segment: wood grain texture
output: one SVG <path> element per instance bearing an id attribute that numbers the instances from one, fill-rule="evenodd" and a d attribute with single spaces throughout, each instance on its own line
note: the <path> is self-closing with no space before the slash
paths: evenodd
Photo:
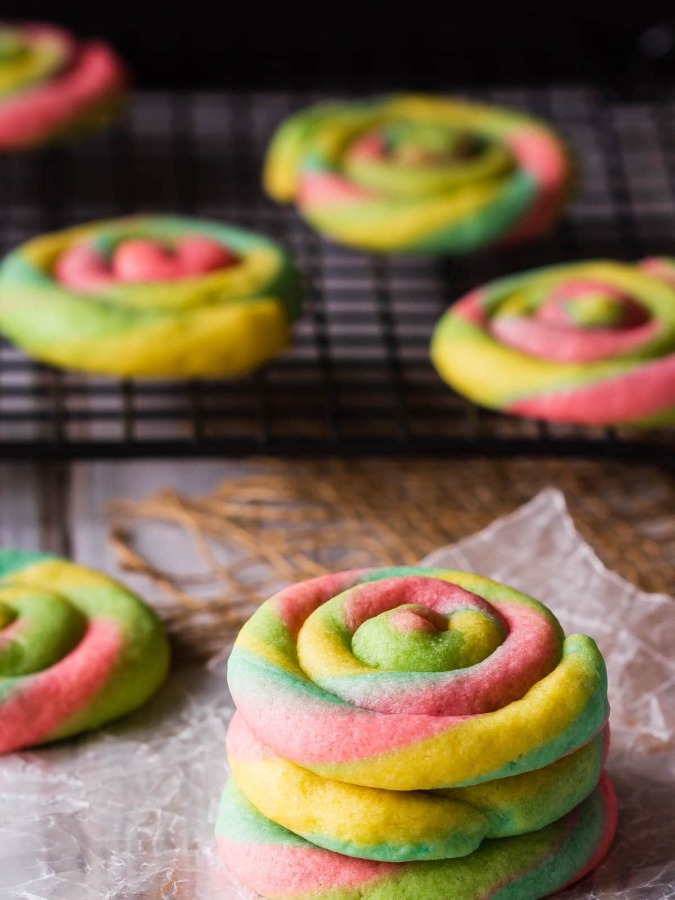
<path id="1" fill-rule="evenodd" d="M 68 496 L 68 473 L 61 465 L 32 463 L 17 463 L 0 466 L 0 546 L 26 550 L 39 550 L 60 554 L 69 553 Z"/>
<path id="2" fill-rule="evenodd" d="M 123 574 L 115 562 L 108 540 L 107 506 L 112 500 L 122 498 L 141 498 L 167 487 L 172 487 L 191 494 L 208 493 L 224 475 L 229 464 L 220 462 L 198 461 L 170 461 L 160 461 L 76 463 L 72 466 L 70 490 L 70 532 L 72 554 L 78 563 L 104 570 L 147 592 L 147 584 Z M 194 565 L 195 557 L 183 537 L 167 528 L 160 535 L 150 534 L 147 539 L 149 545 L 145 549 L 156 557 L 158 553 L 171 566 L 178 568 Z"/>

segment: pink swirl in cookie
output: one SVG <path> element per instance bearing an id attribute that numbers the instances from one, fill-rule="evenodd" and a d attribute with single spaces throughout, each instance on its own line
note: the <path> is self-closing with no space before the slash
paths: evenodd
<path id="1" fill-rule="evenodd" d="M 658 334 L 660 326 L 637 300 L 613 286 L 590 280 L 571 280 L 556 287 L 533 315 L 505 314 L 493 318 L 489 326 L 491 333 L 504 344 L 529 355 L 562 362 L 592 362 L 627 353 L 638 348 Z"/>
<path id="2" fill-rule="evenodd" d="M 560 151 L 560 145 L 558 140 L 541 128 L 531 128 L 512 134 L 508 139 L 507 143 L 523 172 L 527 173 L 538 188 L 538 194 L 532 206 L 507 238 L 507 242 L 516 242 L 533 238 L 543 232 L 558 215 L 563 204 L 566 191 L 560 187 L 565 184 L 568 177 L 569 162 Z"/>
<path id="3" fill-rule="evenodd" d="M 567 199 L 571 165 L 563 141 L 544 124 L 518 112 L 480 105 L 456 98 L 412 94 L 321 105 L 301 111 L 282 124 L 273 139 L 266 163 L 264 179 L 269 194 L 280 202 L 295 202 L 301 214 L 320 232 L 345 245 L 376 252 L 419 252 L 464 254 L 489 244 L 533 238 L 553 224 Z"/>
<path id="4" fill-rule="evenodd" d="M 80 41 L 64 30 L 50 25 L 36 24 L 4 25 L 0 23 L 0 150 L 15 150 L 43 143 L 98 118 L 102 120 L 112 111 L 126 90 L 127 78 L 123 65 L 112 49 L 100 41 Z"/>
<path id="5" fill-rule="evenodd" d="M 95 701 L 102 688 L 110 678 L 120 655 L 123 637 L 114 621 L 91 621 L 81 642 L 69 655 L 46 671 L 35 673 L 25 679 L 18 689 L 4 701 L 0 710 L 0 753 L 41 743 L 72 717 Z"/>
<path id="6" fill-rule="evenodd" d="M 380 713 L 404 713 L 408 715 L 457 716 L 485 714 L 520 698 L 535 684 L 550 673 L 555 664 L 560 634 L 545 616 L 525 605 L 492 603 L 453 584 L 430 578 L 403 577 L 359 584 L 344 592 L 339 599 L 340 615 L 352 640 L 352 651 L 374 668 L 364 680 L 355 673 L 348 677 L 335 677 L 324 661 L 329 657 L 316 658 L 309 650 L 319 640 L 326 653 L 337 648 L 330 640 L 331 619 L 321 610 L 305 624 L 298 637 L 298 655 L 303 669 L 320 686 L 347 701 Z M 424 658 L 420 659 L 413 646 L 406 645 L 403 654 L 408 660 L 382 658 L 395 638 L 391 634 L 392 627 L 400 635 L 406 632 L 435 632 L 445 636 L 445 647 L 437 646 L 437 652 L 448 670 L 425 678 L 421 684 L 412 675 L 408 684 L 399 678 L 390 681 L 390 670 L 408 668 L 413 672 L 424 672 Z M 460 641 L 465 650 L 471 642 L 476 642 L 475 657 L 460 660 L 455 648 Z M 366 643 L 368 658 L 359 648 Z M 425 644 L 425 657 L 430 658 L 430 648 Z M 462 637 L 462 627 L 468 629 Z"/>
<path id="7" fill-rule="evenodd" d="M 585 261 L 511 275 L 472 291 L 452 306 L 436 327 L 431 346 L 432 361 L 443 379 L 464 396 L 487 407 L 536 418 L 585 425 L 630 424 L 651 427 L 669 425 L 675 418 L 675 259 L 662 258 L 635 264 L 606 261 Z"/>
<path id="8" fill-rule="evenodd" d="M 136 596 L 103 575 L 51 557 L 0 549 L 0 754 L 60 739 L 95 727 L 137 709 L 159 686 L 166 675 L 169 649 L 158 619 Z"/>
<path id="9" fill-rule="evenodd" d="M 579 421 L 590 424 L 627 421 L 635 417 L 637 410 L 643 416 L 657 415 L 665 409 L 671 408 L 675 397 L 675 354 L 665 358 L 637 365 L 632 370 L 608 379 L 580 387 L 560 390 L 553 394 L 544 394 L 523 399 L 512 403 L 508 410 L 519 414 L 538 418 L 565 421 Z"/>
<path id="10" fill-rule="evenodd" d="M 375 160 L 380 160 L 386 157 L 387 153 L 386 141 L 383 134 L 376 131 L 372 131 L 363 135 L 354 142 L 349 149 L 349 154 L 352 159 Z"/>
<path id="11" fill-rule="evenodd" d="M 394 609 L 389 619 L 390 627 L 397 631 L 406 632 L 422 631 L 431 633 L 435 631 L 440 632 L 447 630 L 447 621 L 443 616 L 423 607 Z"/>
<path id="12" fill-rule="evenodd" d="M 236 705 L 257 734 L 279 754 L 317 773 L 364 785 L 399 790 L 423 790 L 515 774 L 526 765 L 535 769 L 589 740 L 605 723 L 606 709 L 600 683 L 605 676 L 595 648 L 582 635 L 564 639 L 558 622 L 539 603 L 509 589 L 454 572 L 439 578 L 436 570 L 392 569 L 375 572 L 346 572 L 307 581 L 278 593 L 244 629 L 230 658 L 227 677 Z M 505 729 L 519 742 L 518 764 L 486 763 L 481 771 L 477 757 L 490 747 L 502 753 Z M 543 741 L 522 729 L 523 715 L 535 704 L 539 721 L 551 721 L 550 737 Z M 419 615 L 422 607 L 428 628 L 399 627 Z M 393 774 L 380 766 L 380 756 L 402 760 Z M 439 750 L 431 773 L 429 766 L 434 746 Z M 425 760 L 418 772 L 411 762 L 418 757 Z M 502 745 L 491 744 L 498 727 Z M 582 669 L 584 682 L 571 687 Z M 569 719 L 572 692 L 576 713 Z M 468 748 L 475 739 L 482 750 Z"/>
<path id="13" fill-rule="evenodd" d="M 93 293 L 102 290 L 116 283 L 127 283 L 171 281 L 195 277 L 236 265 L 240 258 L 232 251 L 210 238 L 190 236 L 180 239 L 172 247 L 151 239 L 137 238 L 121 241 L 109 258 L 91 243 L 79 243 L 66 250 L 58 259 L 55 266 L 55 278 L 68 289 Z"/>
<path id="14" fill-rule="evenodd" d="M 514 897 L 543 898 L 587 871 L 606 853 L 616 826 L 616 802 L 603 769 L 608 748 L 606 675 L 602 658 L 593 640 L 584 635 L 565 636 L 554 615 L 534 598 L 471 573 L 405 567 L 325 575 L 285 589 L 260 607 L 239 634 L 228 663 L 228 683 L 236 707 L 226 741 L 231 773 L 221 804 L 215 832 L 222 857 L 244 884 L 266 897 L 326 900 L 423 900 L 451 895 L 462 898 L 497 897 L 506 888 Z"/>
<path id="15" fill-rule="evenodd" d="M 675 287 L 675 258 L 669 257 L 652 257 L 642 260 L 639 265 L 641 269 Z"/>

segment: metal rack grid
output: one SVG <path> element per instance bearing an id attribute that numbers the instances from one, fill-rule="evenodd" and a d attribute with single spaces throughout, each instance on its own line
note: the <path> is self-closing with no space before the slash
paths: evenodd
<path id="1" fill-rule="evenodd" d="M 180 212 L 237 222 L 281 240 L 293 253 L 307 280 L 310 300 L 296 330 L 293 348 L 263 371 L 238 381 L 162 382 L 106 379 L 56 371 L 35 363 L 7 344 L 0 347 L 0 458 L 123 457 L 269 453 L 391 453 L 608 455 L 674 464 L 675 430 L 643 434 L 621 429 L 581 428 L 516 419 L 477 409 L 447 388 L 435 374 L 428 360 L 428 342 L 434 324 L 445 307 L 472 287 L 512 271 L 573 259 L 603 257 L 635 259 L 643 255 L 675 252 L 675 92 L 651 103 L 628 103 L 589 88 L 517 89 L 472 92 L 481 99 L 531 110 L 553 121 L 566 136 L 584 167 L 577 201 L 553 235 L 532 245 L 451 260 L 420 257 L 373 257 L 341 249 L 308 230 L 291 210 L 270 204 L 260 192 L 260 170 L 265 145 L 275 125 L 288 113 L 319 98 L 304 94 L 140 93 L 125 123 L 114 131 L 50 152 L 0 160 L 0 250 L 6 250 L 33 235 L 84 221 L 138 211 Z"/>

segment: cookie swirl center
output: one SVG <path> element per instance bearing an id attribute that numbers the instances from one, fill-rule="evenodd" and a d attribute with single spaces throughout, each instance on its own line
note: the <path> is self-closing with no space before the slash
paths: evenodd
<path id="1" fill-rule="evenodd" d="M 535 285 L 512 293 L 495 309 L 489 325 L 490 331 L 501 343 L 531 356 L 562 362 L 593 362 L 632 352 L 654 336 L 658 325 L 639 299 L 613 285 L 592 278 L 582 279 L 572 278 L 542 289 Z"/>
<path id="2" fill-rule="evenodd" d="M 391 122 L 371 128 L 359 134 L 346 149 L 343 159 L 343 167 L 350 180 L 356 185 L 394 197 L 408 197 L 432 195 L 441 192 L 467 188 L 471 184 L 489 183 L 503 177 L 513 170 L 515 163 L 512 153 L 504 144 L 476 131 L 470 131 L 430 122 L 407 120 Z"/>
<path id="3" fill-rule="evenodd" d="M 499 647 L 503 639 L 503 629 L 481 609 L 461 608 L 444 614 L 420 605 L 412 603 L 402 605 L 365 621 L 353 635 L 351 647 L 355 657 L 371 668 L 405 672 L 441 672 L 462 669 L 480 663 Z"/>
<path id="4" fill-rule="evenodd" d="M 571 280 L 560 285 L 552 291 L 549 298 L 539 309 L 537 318 L 555 324 L 575 326 L 584 329 L 611 329 L 618 330 L 638 327 L 646 323 L 650 316 L 639 301 L 615 287 L 595 280 Z"/>
<path id="5" fill-rule="evenodd" d="M 20 31 L 16 29 L 4 27 L 0 29 L 0 66 L 15 62 L 27 53 L 28 46 Z"/>
<path id="6" fill-rule="evenodd" d="M 49 591 L 9 587 L 2 590 L 0 597 L 0 680 L 5 677 L 15 678 L 44 670 L 60 661 L 77 645 L 84 635 L 87 623 L 82 613 L 66 599 Z"/>
<path id="7" fill-rule="evenodd" d="M 305 677 L 326 692 L 359 707 L 386 713 L 396 711 L 408 714 L 455 715 L 477 714 L 495 709 L 518 698 L 557 664 L 560 652 L 559 636 L 548 618 L 535 607 L 488 600 L 448 580 L 413 575 L 360 582 L 333 596 L 309 614 L 297 632 L 297 661 Z"/>
<path id="8" fill-rule="evenodd" d="M 132 237 L 118 241 L 111 246 L 89 241 L 77 243 L 65 250 L 56 261 L 54 272 L 56 279 L 64 286 L 74 291 L 97 292 L 116 284 L 148 283 L 180 280 L 197 277 L 237 265 L 241 259 L 231 249 L 212 239 L 202 236 L 190 236 L 172 242 L 140 237 Z"/>

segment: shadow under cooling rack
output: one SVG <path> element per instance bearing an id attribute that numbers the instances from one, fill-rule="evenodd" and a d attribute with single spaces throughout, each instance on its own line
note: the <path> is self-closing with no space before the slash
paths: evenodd
<path id="1" fill-rule="evenodd" d="M 338 248 L 309 231 L 293 213 L 267 202 L 259 190 L 263 150 L 276 124 L 291 111 L 319 98 L 300 94 L 140 93 L 126 121 L 117 130 L 47 153 L 0 160 L 0 240 L 3 252 L 34 234 L 89 220 L 140 211 L 181 213 L 223 219 L 257 229 L 283 242 L 295 257 L 307 281 L 309 300 L 289 351 L 263 371 L 244 380 L 185 382 L 119 381 L 58 372 L 36 364 L 8 345 L 0 345 L 0 458 L 127 457 L 232 454 L 409 453 L 606 455 L 675 464 L 675 430 L 641 434 L 627 430 L 587 429 L 515 419 L 479 410 L 452 392 L 438 379 L 428 359 L 428 341 L 441 312 L 470 288 L 509 272 L 573 259 L 607 257 L 625 259 L 675 251 L 675 94 L 653 103 L 625 103 L 587 89 L 473 91 L 481 99 L 531 110 L 553 121 L 583 164 L 578 195 L 564 222 L 546 239 L 526 247 L 493 251 L 455 261 L 408 256 L 376 258 Z"/>

